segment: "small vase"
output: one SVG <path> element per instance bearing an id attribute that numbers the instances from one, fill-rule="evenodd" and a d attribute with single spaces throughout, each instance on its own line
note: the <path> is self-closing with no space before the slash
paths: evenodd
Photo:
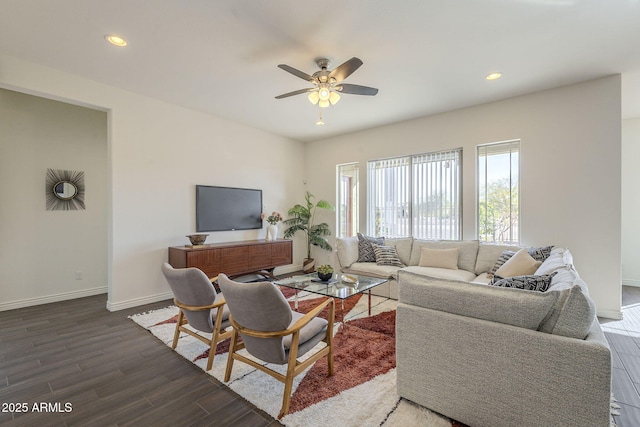
<path id="1" fill-rule="evenodd" d="M 303 272 L 307 274 L 315 271 L 315 260 L 312 258 L 305 258 L 303 261 Z"/>
<path id="2" fill-rule="evenodd" d="M 277 225 L 273 224 L 268 224 L 266 228 L 266 238 L 264 238 L 268 241 L 272 241 L 277 239 L 277 234 L 278 232 Z"/>

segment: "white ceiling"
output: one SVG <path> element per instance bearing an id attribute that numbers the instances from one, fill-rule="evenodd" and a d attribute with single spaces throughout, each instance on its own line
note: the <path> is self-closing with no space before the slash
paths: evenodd
<path id="1" fill-rule="evenodd" d="M 16 57 L 197 110 L 204 111 L 297 140 L 309 141 L 618 73 L 623 75 L 623 117 L 640 117 L 640 0 L 330 0 L 318 1 L 287 0 L 0 0 L 0 53 Z M 344 94 L 338 105 L 323 110 L 326 126 L 315 126 L 319 109 L 311 105 L 304 94 L 276 101 L 276 95 L 308 87 L 309 83 L 276 67 L 282 62 L 310 74 L 318 70 L 314 58 L 327 56 L 335 67 L 356 55 L 365 63 L 344 82 L 380 88 L 377 97 Z M 103 35 L 114 32 L 129 40 L 126 49 L 107 45 Z M 485 81 L 484 76 L 493 71 L 501 71 L 505 77 L 496 81 Z"/>

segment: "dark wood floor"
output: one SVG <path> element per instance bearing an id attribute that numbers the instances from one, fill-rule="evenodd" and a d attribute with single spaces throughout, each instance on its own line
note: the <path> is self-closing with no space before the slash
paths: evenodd
<path id="1" fill-rule="evenodd" d="M 617 427 L 635 427 L 640 426 L 640 288 L 623 286 L 623 321 L 614 321 L 601 319 L 602 327 L 609 342 L 612 352 L 612 391 L 620 407 L 620 416 L 614 417 Z"/>
<path id="2" fill-rule="evenodd" d="M 254 407 L 225 386 L 179 355 L 127 318 L 131 314 L 168 306 L 171 300 L 112 313 L 105 310 L 106 294 L 91 297 L 9 311 L 0 313 L 0 425 L 17 426 L 122 426 L 192 426 L 201 425 L 258 427 L 280 425 L 267 414 Z M 49 412 L 37 412 L 41 403 L 53 403 L 44 409 Z M 71 411 L 66 412 L 65 404 L 71 404 Z"/>
<path id="3" fill-rule="evenodd" d="M 281 425 L 172 350 L 127 318 L 131 314 L 168 306 L 170 300 L 112 313 L 105 309 L 106 295 L 91 297 L 20 309 L 0 313 L 0 424 L 11 426 L 64 426 L 177 425 L 181 426 L 202 425 L 253 427 Z M 622 414 L 614 418 L 618 427 L 640 426 L 640 288 L 623 287 L 624 321 L 602 321 L 604 330 L 611 345 L 613 358 L 612 386 Z M 67 403 L 71 405 L 71 411 L 65 412 Z M 36 412 L 34 405 L 46 411 Z M 26 412 L 15 412 L 23 408 L 26 403 Z M 43 408 L 39 407 L 43 403 L 53 404 Z"/>

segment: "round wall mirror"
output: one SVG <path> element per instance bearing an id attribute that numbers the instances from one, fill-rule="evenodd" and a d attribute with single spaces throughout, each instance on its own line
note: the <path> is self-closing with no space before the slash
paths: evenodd
<path id="1" fill-rule="evenodd" d="M 66 181 L 59 181 L 54 185 L 53 190 L 54 195 L 58 198 L 62 200 L 70 200 L 74 198 L 78 193 L 78 188 L 74 183 Z"/>
<path id="2" fill-rule="evenodd" d="M 45 185 L 46 193 L 46 210 L 85 210 L 85 195 L 84 172 L 78 171 L 51 169 L 47 169 Z"/>

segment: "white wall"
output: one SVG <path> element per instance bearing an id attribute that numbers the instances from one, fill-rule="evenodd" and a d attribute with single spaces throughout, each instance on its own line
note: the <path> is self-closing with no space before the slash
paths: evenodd
<path id="1" fill-rule="evenodd" d="M 617 75 L 605 78 L 373 129 L 311 143 L 306 147 L 308 187 L 317 195 L 335 201 L 335 176 L 337 163 L 360 162 L 360 230 L 366 230 L 366 162 L 373 159 L 463 147 L 463 235 L 465 239 L 476 239 L 476 168 L 475 151 L 478 144 L 521 138 L 521 243 L 525 245 L 553 245 L 569 247 L 574 255 L 576 267 L 587 283 L 601 316 L 616 318 L 621 317 L 621 175 L 621 78 Z M 327 217 L 331 224 L 335 225 L 335 217 Z"/>
<path id="2" fill-rule="evenodd" d="M 640 193 L 637 188 L 640 181 L 640 171 L 637 166 L 640 155 L 640 118 L 623 120 L 622 131 L 622 251 L 622 276 L 623 284 L 633 286 L 640 286 Z"/>
<path id="3" fill-rule="evenodd" d="M 0 207 L 1 240 L 0 245 L 0 310 L 107 292 L 107 113 L 6 90 L 0 89 L 0 181 L 6 184 Z M 85 210 L 69 211 L 48 211 L 45 207 L 45 180 L 47 168 L 84 171 L 85 175 Z M 81 273 L 81 280 L 76 280 L 76 272 Z"/>
<path id="4" fill-rule="evenodd" d="M 170 297 L 169 288 L 161 274 L 160 264 L 167 259 L 167 247 L 188 243 L 185 235 L 195 232 L 195 184 L 227 185 L 262 189 L 265 209 L 283 212 L 302 199 L 304 144 L 212 116 L 180 107 L 44 67 L 15 58 L 0 55 L 0 86 L 108 111 L 108 246 L 108 309 L 116 310 Z M 264 230 L 211 233 L 208 242 L 215 242 L 264 238 Z M 301 244 L 296 240 L 294 264 L 301 265 L 302 259 Z"/>

